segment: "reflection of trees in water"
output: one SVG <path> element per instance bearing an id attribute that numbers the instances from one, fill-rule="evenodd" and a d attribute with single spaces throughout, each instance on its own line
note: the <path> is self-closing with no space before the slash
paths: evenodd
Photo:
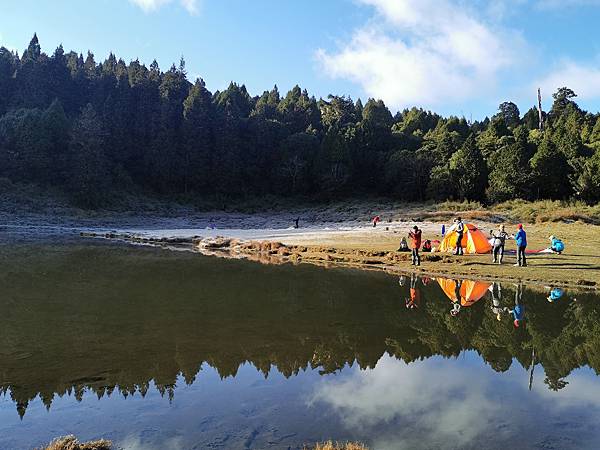
<path id="1" fill-rule="evenodd" d="M 318 368 L 321 373 L 332 373 L 350 364 L 372 369 L 385 352 L 408 363 L 433 356 L 455 357 L 465 350 L 474 350 L 496 371 L 507 371 L 515 359 L 524 369 L 530 367 L 533 347 L 546 373 L 545 383 L 552 389 L 561 389 L 567 384 L 563 379 L 575 368 L 586 365 L 600 369 L 600 306 L 592 295 L 580 295 L 577 302 L 562 301 L 549 304 L 542 295 L 525 289 L 526 326 L 515 329 L 509 316 L 498 321 L 487 295 L 454 317 L 449 314 L 450 302 L 436 283 L 420 287 L 422 302 L 416 311 L 404 308 L 409 286 L 401 287 L 386 275 L 303 267 L 267 267 L 235 261 L 205 260 L 194 255 L 174 256 L 151 251 L 133 260 L 119 249 L 86 249 L 40 258 L 42 267 L 17 265 L 7 272 L 15 283 L 1 283 L 0 298 L 10 299 L 0 320 L 0 392 L 11 396 L 22 416 L 29 402 L 38 395 L 49 409 L 55 395 L 72 395 L 79 401 L 87 390 L 101 398 L 112 393 L 144 396 L 153 382 L 161 394 L 172 398 L 179 375 L 189 385 L 201 374 L 202 363 L 212 366 L 222 378 L 236 375 L 240 365 L 250 361 L 266 378 L 273 368 L 288 378 L 308 369 Z M 513 307 L 514 287 L 504 286 L 503 306 Z"/>

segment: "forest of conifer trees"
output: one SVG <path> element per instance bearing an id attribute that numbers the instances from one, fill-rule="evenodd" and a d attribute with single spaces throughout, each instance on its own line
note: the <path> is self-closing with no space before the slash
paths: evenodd
<path id="1" fill-rule="evenodd" d="M 544 113 L 544 130 L 539 129 L 537 108 L 533 107 L 522 116 L 514 102 L 503 102 L 493 117 L 471 123 L 463 118 L 445 117 L 416 107 L 392 114 L 381 100 L 369 99 L 364 105 L 347 97 L 330 95 L 327 99 L 317 99 L 297 86 L 281 97 L 277 87 L 253 97 L 244 86 L 232 82 L 225 91 L 211 93 L 200 78 L 193 83 L 187 80 L 184 60 L 163 73 L 155 61 L 148 67 L 136 60 L 127 64 L 112 54 L 100 64 L 89 51 L 86 57 L 58 47 L 50 57 L 42 51 L 36 35 L 22 55 L 0 47 L 0 183 L 5 186 L 20 183 L 59 189 L 70 196 L 74 204 L 90 208 L 108 206 L 122 192 L 178 198 L 235 199 L 271 195 L 320 201 L 369 195 L 411 201 L 463 199 L 494 203 L 511 199 L 580 199 L 593 204 L 600 200 L 600 114 L 583 111 L 574 101 L 576 94 L 567 87 L 556 90 L 551 110 Z"/>

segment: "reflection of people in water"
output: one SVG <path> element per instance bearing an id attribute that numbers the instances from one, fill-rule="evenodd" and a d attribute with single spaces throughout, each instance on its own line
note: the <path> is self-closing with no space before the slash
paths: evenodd
<path id="1" fill-rule="evenodd" d="M 406 298 L 406 309 L 414 309 L 419 307 L 421 299 L 420 296 L 420 292 L 417 288 L 417 278 L 415 274 L 411 274 L 410 291 L 410 298 Z"/>
<path id="2" fill-rule="evenodd" d="M 525 312 L 525 307 L 522 303 L 523 284 L 517 284 L 515 292 L 515 305 L 513 309 L 509 311 L 513 316 L 515 329 L 524 324 L 525 318 L 524 316 Z"/>
<path id="3" fill-rule="evenodd" d="M 406 282 L 406 277 L 404 275 L 400 275 L 399 278 L 398 284 L 401 286 L 404 286 Z"/>
<path id="4" fill-rule="evenodd" d="M 454 291 L 455 298 L 453 299 L 454 303 L 453 307 L 450 313 L 452 316 L 456 316 L 460 311 L 461 307 L 461 297 L 460 290 L 462 286 L 462 280 L 455 280 L 455 293 Z"/>
<path id="5" fill-rule="evenodd" d="M 501 319 L 501 314 L 507 312 L 509 308 L 501 307 L 502 295 L 501 290 L 501 286 L 498 282 L 494 282 L 491 288 L 492 306 L 491 308 L 497 319 L 499 322 Z"/>
<path id="6" fill-rule="evenodd" d="M 559 299 L 563 296 L 564 292 L 563 289 L 559 288 L 552 288 L 549 293 L 547 300 L 549 302 L 553 302 Z"/>

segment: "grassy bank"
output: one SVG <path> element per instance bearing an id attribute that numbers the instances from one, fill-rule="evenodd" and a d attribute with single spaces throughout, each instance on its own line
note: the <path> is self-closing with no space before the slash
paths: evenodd
<path id="1" fill-rule="evenodd" d="M 579 222 L 570 224 L 547 222 L 525 225 L 528 235 L 529 249 L 543 249 L 549 246 L 548 236 L 552 234 L 562 237 L 566 245 L 566 251 L 562 255 L 546 254 L 529 255 L 527 267 L 514 267 L 517 255 L 511 254 L 505 255 L 504 265 L 492 264 L 491 255 L 467 255 L 460 257 L 444 253 L 422 254 L 422 265 L 415 270 L 433 275 L 442 274 L 451 277 L 458 277 L 488 279 L 490 278 L 550 285 L 573 286 L 600 286 L 600 252 L 596 249 L 600 238 L 600 227 Z M 301 261 L 327 264 L 334 263 L 365 267 L 379 267 L 394 271 L 410 271 L 416 268 L 410 264 L 410 254 L 396 252 L 400 239 L 408 230 L 393 230 L 390 226 L 390 230 L 366 230 L 360 233 L 355 232 L 292 237 L 283 241 L 287 244 L 306 246 L 306 251 L 301 254 Z M 437 225 L 424 226 L 424 239 L 441 239 Z M 479 226 L 487 232 L 488 228 L 497 225 L 478 222 Z M 506 250 L 515 249 L 514 241 L 508 241 Z"/>

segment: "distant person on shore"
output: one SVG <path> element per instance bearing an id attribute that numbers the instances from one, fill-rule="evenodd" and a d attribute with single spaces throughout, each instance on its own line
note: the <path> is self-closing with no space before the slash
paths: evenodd
<path id="1" fill-rule="evenodd" d="M 441 229 L 441 233 L 442 239 L 445 235 L 445 233 L 446 229 L 445 224 L 442 224 Z"/>
<path id="2" fill-rule="evenodd" d="M 298 217 L 293 221 L 295 222 L 294 227 L 296 229 L 300 228 L 299 227 L 299 217 Z"/>
<path id="3" fill-rule="evenodd" d="M 515 305 L 513 309 L 509 311 L 513 316 L 514 320 L 513 323 L 515 328 L 517 328 L 523 324 L 525 319 L 524 315 L 525 313 L 525 307 L 522 303 L 523 285 L 521 284 L 516 285 L 515 298 Z"/>
<path id="4" fill-rule="evenodd" d="M 554 252 L 558 254 L 560 254 L 564 251 L 565 247 L 563 241 L 560 239 L 552 235 L 552 236 L 548 237 L 551 243 L 550 249 Z"/>
<path id="5" fill-rule="evenodd" d="M 422 251 L 428 253 L 428 252 L 432 252 L 432 245 L 431 240 L 427 239 L 428 240 L 425 240 L 422 247 Z"/>
<path id="6" fill-rule="evenodd" d="M 456 231 L 457 235 L 456 242 L 456 246 L 455 255 L 464 255 L 463 251 L 462 242 L 464 234 L 464 224 L 459 216 L 455 221 L 456 225 Z"/>
<path id="7" fill-rule="evenodd" d="M 411 240 L 412 265 L 420 266 L 421 261 L 420 260 L 419 250 L 421 246 L 422 231 L 415 225 L 412 231 L 408 235 Z"/>
<path id="8" fill-rule="evenodd" d="M 400 241 L 400 243 L 399 247 L 397 251 L 402 252 L 408 252 L 409 250 L 408 242 L 407 241 L 405 237 L 402 237 Z"/>
<path id="9" fill-rule="evenodd" d="M 516 242 L 517 248 L 517 262 L 515 266 L 523 267 L 527 266 L 526 258 L 527 238 L 526 233 L 523 228 L 522 224 L 518 224 L 518 230 L 514 238 Z"/>
<path id="10" fill-rule="evenodd" d="M 380 221 L 380 217 L 381 216 L 378 215 L 374 216 L 372 220 L 373 226 L 374 227 L 376 227 L 377 223 Z"/>
<path id="11" fill-rule="evenodd" d="M 497 232 L 490 230 L 490 233 L 493 239 L 492 246 L 493 263 L 502 264 L 504 254 L 506 238 L 507 239 L 509 234 L 505 231 L 505 227 L 502 223 L 499 228 Z"/>

